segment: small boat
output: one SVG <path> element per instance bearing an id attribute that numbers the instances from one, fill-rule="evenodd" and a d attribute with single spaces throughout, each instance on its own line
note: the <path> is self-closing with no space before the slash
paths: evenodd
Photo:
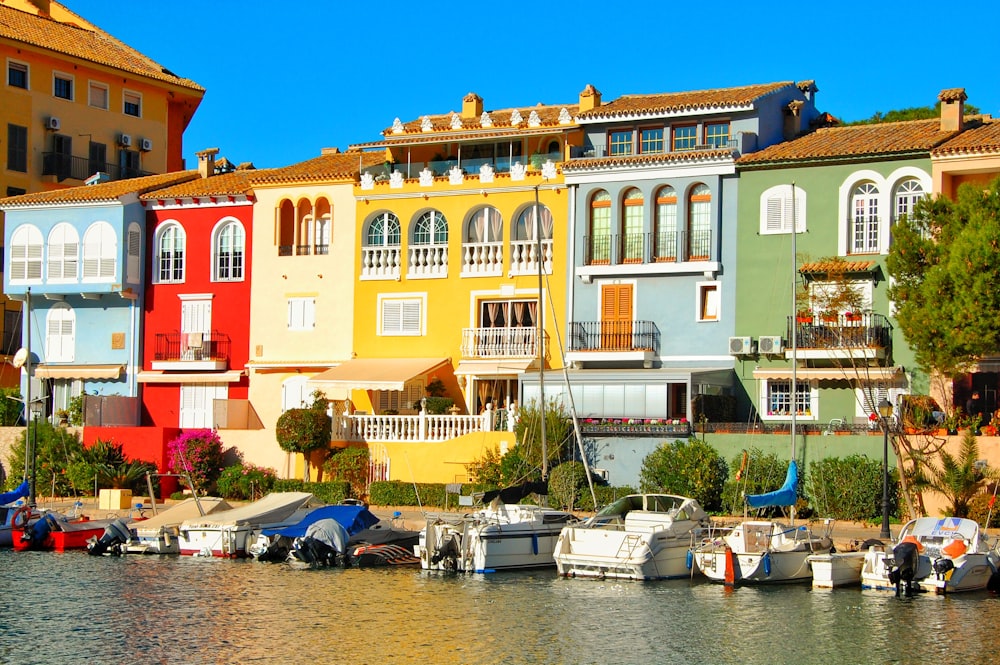
<path id="1" fill-rule="evenodd" d="M 922 517 L 910 521 L 902 527 L 891 550 L 874 547 L 869 548 L 864 559 L 861 577 L 862 587 L 867 589 L 892 590 L 898 595 L 904 591 L 907 595 L 919 591 L 933 591 L 939 594 L 986 589 L 1000 568 L 1000 554 L 997 542 L 991 545 L 975 520 L 953 517 Z"/>
<path id="2" fill-rule="evenodd" d="M 689 550 L 710 533 L 711 526 L 709 516 L 695 499 L 667 494 L 637 494 L 623 497 L 613 502 L 584 523 L 564 526 L 555 546 L 554 557 L 560 576 L 571 576 L 649 580 L 687 577 L 691 573 L 687 561 Z"/>
<path id="3" fill-rule="evenodd" d="M 856 586 L 861 583 L 861 572 L 869 547 L 879 547 L 883 545 L 882 541 L 872 539 L 862 542 L 855 550 L 839 552 L 835 551 L 810 555 L 807 560 L 812 571 L 812 587 L 818 589 L 831 589 L 841 587 Z"/>
<path id="4" fill-rule="evenodd" d="M 93 538 L 99 538 L 104 534 L 105 530 L 116 518 L 95 520 L 84 517 L 73 519 L 55 512 L 47 511 L 36 522 L 25 527 L 19 532 L 15 532 L 13 547 L 15 551 L 50 551 L 61 552 L 87 549 L 89 541 Z"/>
<path id="5" fill-rule="evenodd" d="M 250 504 L 208 515 L 190 518 L 181 522 L 179 529 L 179 554 L 186 555 L 208 556 L 228 558 L 241 558 L 249 556 L 248 549 L 262 530 L 297 524 L 310 511 L 324 504 L 309 492 L 276 492 Z"/>
<path id="6" fill-rule="evenodd" d="M 27 523 L 35 521 L 40 517 L 40 513 L 25 504 L 25 499 L 29 496 L 30 486 L 29 481 L 24 481 L 15 489 L 0 495 L 0 548 L 10 548 L 13 544 L 13 532 L 22 529 Z"/>
<path id="7" fill-rule="evenodd" d="M 564 526 L 578 520 L 572 513 L 533 505 L 518 504 L 515 497 L 537 488 L 525 486 L 514 492 L 503 490 L 503 498 L 499 495 L 486 507 L 472 514 L 461 516 L 429 515 L 414 552 L 421 562 L 422 569 L 480 573 L 529 568 L 550 567 L 555 565 L 554 553 L 556 542 Z"/>
<path id="8" fill-rule="evenodd" d="M 348 505 L 327 505 L 315 508 L 307 513 L 297 522 L 283 526 L 263 529 L 249 549 L 249 554 L 259 561 L 268 562 L 277 562 L 286 561 L 295 548 L 296 541 L 307 538 L 317 539 L 325 546 L 332 548 L 335 554 L 344 555 L 350 537 L 379 523 L 379 518 L 369 511 L 364 505 L 352 504 Z M 322 555 L 316 554 L 317 561 L 329 554 L 320 547 L 317 552 L 322 551 Z"/>
<path id="9" fill-rule="evenodd" d="M 361 568 L 383 566 L 416 565 L 421 562 L 415 552 L 415 548 L 419 544 L 420 532 L 398 526 L 395 519 L 381 521 L 351 537 L 347 544 L 345 566 Z"/>
<path id="10" fill-rule="evenodd" d="M 190 497 L 146 519 L 133 521 L 128 524 L 130 535 L 124 547 L 125 552 L 139 554 L 180 554 L 179 537 L 180 526 L 183 521 L 196 518 L 202 515 L 210 515 L 232 509 L 231 505 L 223 499 L 215 497 Z"/>

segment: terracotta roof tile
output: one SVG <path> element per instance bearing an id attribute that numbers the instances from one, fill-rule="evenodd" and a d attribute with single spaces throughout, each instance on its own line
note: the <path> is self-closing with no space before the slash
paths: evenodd
<path id="1" fill-rule="evenodd" d="M 799 269 L 800 273 L 836 274 L 855 273 L 863 273 L 871 271 L 876 265 L 876 261 L 848 261 L 840 259 L 829 259 L 825 260 L 804 263 Z"/>
<path id="2" fill-rule="evenodd" d="M 410 138 L 416 136 L 432 136 L 441 134 L 487 132 L 492 134 L 496 128 L 524 131 L 538 129 L 529 125 L 529 119 L 533 111 L 538 114 L 539 127 L 575 127 L 575 116 L 578 111 L 578 104 L 554 105 L 538 105 L 496 110 L 486 110 L 491 122 L 487 127 L 482 124 L 482 116 L 471 118 L 461 118 L 461 128 L 452 129 L 453 115 L 461 116 L 461 111 L 423 116 L 414 120 L 386 128 L 382 133 L 387 142 L 399 138 Z M 432 126 L 430 132 L 422 129 L 425 116 Z M 569 122 L 560 123 L 560 116 L 566 117 L 568 113 Z M 521 118 L 517 125 L 513 124 L 516 112 Z"/>
<path id="3" fill-rule="evenodd" d="M 217 174 L 207 178 L 200 177 L 159 189 L 153 190 L 140 196 L 141 200 L 173 199 L 180 198 L 219 196 L 250 196 L 253 192 L 251 180 L 258 172 L 247 170 L 239 170 Z"/>
<path id="4" fill-rule="evenodd" d="M 741 156 L 737 161 L 738 166 L 754 165 L 774 162 L 819 160 L 843 157 L 874 156 L 929 151 L 955 135 L 955 131 L 941 131 L 939 119 L 820 128 L 813 132 L 792 140 L 776 144 L 762 150 Z"/>
<path id="5" fill-rule="evenodd" d="M 61 22 L 19 10 L 0 4 L 0 38 L 5 38 L 114 68 L 134 74 L 170 83 L 201 92 L 205 89 L 193 81 L 180 77 L 141 53 L 99 29 L 93 31 L 79 26 Z"/>
<path id="6" fill-rule="evenodd" d="M 713 150 L 689 151 L 680 151 L 665 153 L 599 157 L 575 159 L 568 162 L 563 162 L 561 167 L 564 172 L 570 172 L 576 170 L 606 167 L 624 167 L 655 164 L 672 163 L 683 161 L 699 161 L 723 159 L 732 159 L 733 155 L 732 150 L 722 149 L 711 149 Z"/>
<path id="7" fill-rule="evenodd" d="M 579 114 L 579 120 L 610 118 L 635 115 L 662 114 L 674 112 L 749 105 L 758 99 L 781 89 L 795 86 L 792 82 L 773 83 L 729 88 L 654 94 L 626 95 L 591 110 Z"/>
<path id="8" fill-rule="evenodd" d="M 285 167 L 262 170 L 251 173 L 250 179 L 253 184 L 267 184 L 355 179 L 361 169 L 383 164 L 387 159 L 384 151 L 348 151 L 347 152 L 326 154 Z"/>
<path id="9" fill-rule="evenodd" d="M 8 209 L 24 206 L 55 204 L 83 203 L 116 200 L 123 196 L 134 193 L 140 195 L 153 190 L 163 188 L 188 180 L 198 178 L 198 171 L 194 170 L 183 171 L 109 182 L 34 193 L 0 199 L 0 207 Z"/>
<path id="10" fill-rule="evenodd" d="M 989 153 L 1000 153 L 1000 119 L 984 118 L 981 123 L 975 126 L 968 126 L 973 124 L 967 120 L 965 131 L 934 149 L 931 153 L 932 157 L 939 157 L 957 155 L 969 155 Z"/>

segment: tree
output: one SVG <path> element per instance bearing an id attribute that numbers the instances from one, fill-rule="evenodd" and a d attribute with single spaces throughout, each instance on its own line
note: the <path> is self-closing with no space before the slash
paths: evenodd
<path id="1" fill-rule="evenodd" d="M 565 458 L 567 450 L 572 446 L 573 426 L 571 417 L 559 402 L 551 399 L 544 409 L 546 444 L 546 456 L 549 468 L 553 467 Z M 520 409 L 517 421 L 514 428 L 514 434 L 527 468 L 540 472 L 542 465 L 541 434 L 541 411 L 535 402 Z"/>
<path id="2" fill-rule="evenodd" d="M 287 410 L 278 419 L 276 426 L 276 438 L 282 451 L 304 454 L 304 480 L 308 482 L 310 478 L 310 466 L 312 453 L 317 450 L 325 449 L 329 446 L 332 434 L 332 420 L 327 411 L 329 401 L 319 390 L 312 394 L 313 402 L 309 407 Z"/>
<path id="3" fill-rule="evenodd" d="M 926 473 L 920 473 L 915 482 L 918 487 L 931 489 L 943 495 L 951 502 L 950 511 L 951 515 L 957 517 L 968 517 L 971 501 L 981 490 L 986 480 L 996 475 L 989 467 L 979 467 L 976 462 L 979 458 L 978 444 L 972 429 L 965 429 L 959 454 L 957 458 L 945 450 L 941 450 L 939 454 L 940 466 L 925 465 Z"/>
<path id="4" fill-rule="evenodd" d="M 707 511 L 721 508 L 723 488 L 728 475 L 726 462 L 718 452 L 706 443 L 696 438 L 686 441 L 678 440 L 671 443 L 663 443 L 643 460 L 640 476 L 640 489 L 644 492 L 667 492 L 696 499 Z"/>
<path id="5" fill-rule="evenodd" d="M 868 118 L 843 124 L 850 125 L 858 125 L 917 120 L 940 119 L 940 101 L 933 106 L 916 107 L 894 110 L 884 113 L 877 111 Z M 964 110 L 965 114 L 974 115 L 979 113 L 979 108 L 966 103 Z"/>

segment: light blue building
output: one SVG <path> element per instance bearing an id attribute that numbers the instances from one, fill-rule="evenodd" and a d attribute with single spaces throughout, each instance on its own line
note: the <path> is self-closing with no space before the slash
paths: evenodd
<path id="1" fill-rule="evenodd" d="M 144 271 L 145 211 L 138 198 L 141 193 L 195 177 L 197 172 L 188 171 L 113 182 L 101 182 L 81 187 L 29 194 L 0 200 L 0 208 L 5 214 L 4 238 L 6 250 L 3 292 L 23 304 L 22 344 L 29 352 L 22 376 L 22 393 L 27 394 L 29 378 L 32 402 L 42 397 L 49 415 L 67 407 L 71 398 L 84 392 L 89 395 L 137 397 L 136 374 L 141 365 L 142 288 Z M 120 402 L 131 412 L 101 419 L 138 425 L 138 400 Z M 106 407 L 112 402 L 99 402 Z"/>

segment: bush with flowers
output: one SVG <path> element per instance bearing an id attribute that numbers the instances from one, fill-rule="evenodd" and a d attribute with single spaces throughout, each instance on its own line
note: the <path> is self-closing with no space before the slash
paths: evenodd
<path id="1" fill-rule="evenodd" d="M 177 437 L 168 443 L 168 456 L 171 472 L 181 474 L 189 473 L 195 488 L 200 493 L 212 492 L 223 470 L 225 454 L 221 439 L 215 430 L 207 429 L 191 429 L 184 431 Z"/>

